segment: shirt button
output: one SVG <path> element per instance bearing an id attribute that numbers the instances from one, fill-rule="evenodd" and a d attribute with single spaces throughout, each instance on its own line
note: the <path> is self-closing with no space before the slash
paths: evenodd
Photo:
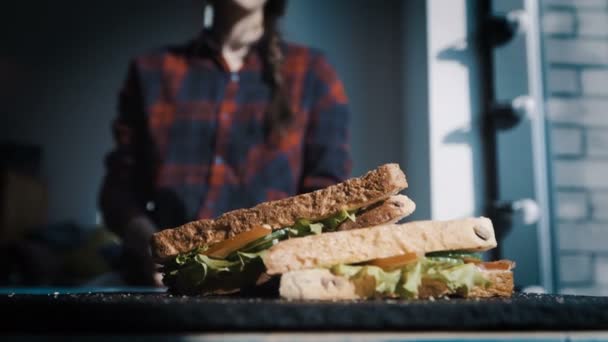
<path id="1" fill-rule="evenodd" d="M 214 160 L 215 164 L 223 164 L 223 158 L 220 156 L 215 156 Z"/>
<path id="2" fill-rule="evenodd" d="M 234 72 L 236 73 L 231 73 L 230 80 L 233 82 L 237 82 L 239 81 L 239 77 L 238 73 Z"/>
<path id="3" fill-rule="evenodd" d="M 152 201 L 148 201 L 145 206 L 147 211 L 151 212 L 155 210 L 156 206 L 154 202 Z"/>

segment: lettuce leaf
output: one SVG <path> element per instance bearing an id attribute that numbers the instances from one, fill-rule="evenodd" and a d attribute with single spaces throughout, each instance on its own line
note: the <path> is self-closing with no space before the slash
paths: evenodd
<path id="1" fill-rule="evenodd" d="M 402 270 L 401 279 L 401 283 L 399 288 L 397 294 L 404 298 L 416 298 L 418 294 L 418 289 L 421 284 L 422 280 L 422 262 L 417 262 L 412 265 L 408 265 Z"/>
<path id="2" fill-rule="evenodd" d="M 417 261 L 407 265 L 403 268 L 388 272 L 376 266 L 364 265 L 338 265 L 331 268 L 332 273 L 346 277 L 355 283 L 359 293 L 366 297 L 373 297 L 381 295 L 395 296 L 409 299 L 418 298 L 418 290 L 424 279 L 430 279 L 437 280 L 445 284 L 451 293 L 467 294 L 474 286 L 487 286 L 491 283 L 484 278 L 482 273 L 474 264 L 466 263 L 461 259 L 444 257 L 435 257 L 429 258 L 423 257 Z M 369 291 L 371 280 L 373 291 Z"/>
<path id="3" fill-rule="evenodd" d="M 354 222 L 356 221 L 356 218 L 354 212 L 349 213 L 349 212 L 345 210 L 341 210 L 339 213 L 333 216 L 322 221 L 321 222 L 324 226 L 324 231 L 335 231 L 339 225 L 348 219 Z"/>
<path id="4" fill-rule="evenodd" d="M 400 280 L 401 274 L 401 270 L 390 271 L 386 271 L 379 267 L 369 265 L 363 266 L 337 265 L 331 269 L 332 273 L 343 276 L 348 278 L 356 284 L 356 287 L 364 297 L 369 297 L 377 295 L 391 295 L 395 293 L 395 290 Z"/>
<path id="5" fill-rule="evenodd" d="M 376 280 L 376 284 L 375 289 L 376 293 L 389 295 L 395 293 L 396 286 L 400 280 L 401 276 L 401 272 L 399 270 L 391 271 L 386 271 L 379 267 L 375 266 L 365 266 L 361 272 L 362 276 L 371 277 Z"/>
<path id="6" fill-rule="evenodd" d="M 307 220 L 302 219 L 297 221 L 295 225 L 289 228 L 285 228 L 288 233 L 289 237 L 301 237 L 313 234 L 321 234 L 324 230 L 324 224 L 319 222 L 313 223 Z"/>
<path id="7" fill-rule="evenodd" d="M 233 292 L 244 286 L 250 286 L 255 284 L 261 274 L 265 269 L 260 257 L 265 251 L 254 253 L 238 252 L 234 260 L 222 259 L 215 259 L 199 253 L 196 250 L 189 253 L 181 255 L 178 263 L 177 258 L 163 267 L 163 281 L 168 287 L 181 293 L 191 295 L 212 292 L 217 290 L 221 290 L 225 292 Z"/>
<path id="8" fill-rule="evenodd" d="M 451 292 L 461 292 L 466 295 L 470 290 L 476 286 L 489 286 L 489 281 L 484 278 L 482 274 L 474 264 L 462 264 L 447 268 L 431 269 L 429 273 L 429 276 L 436 279 L 441 279 L 447 286 Z"/>
<path id="9" fill-rule="evenodd" d="M 437 252 L 427 253 L 426 255 L 427 257 L 436 258 L 447 258 L 458 259 L 469 258 L 481 260 L 482 258 L 481 254 L 479 253 L 464 251 L 440 251 L 442 252 Z"/>
<path id="10" fill-rule="evenodd" d="M 337 275 L 344 276 L 344 277 L 351 278 L 355 276 L 362 268 L 362 266 L 347 265 L 343 264 L 339 264 L 331 268 L 331 272 Z"/>

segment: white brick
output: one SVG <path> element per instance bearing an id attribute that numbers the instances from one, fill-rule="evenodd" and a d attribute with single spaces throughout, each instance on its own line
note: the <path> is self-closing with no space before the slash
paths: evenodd
<path id="1" fill-rule="evenodd" d="M 584 94 L 591 95 L 597 95 L 604 96 L 608 95 L 608 70 L 604 70 L 586 69 L 581 72 L 581 81 Z"/>
<path id="2" fill-rule="evenodd" d="M 549 34 L 573 34 L 575 25 L 574 14 L 573 12 L 561 11 L 553 11 L 551 12 L 547 12 L 542 18 L 542 29 L 544 33 Z"/>
<path id="3" fill-rule="evenodd" d="M 551 121 L 555 123 L 571 123 L 592 126 L 608 126 L 608 99 L 592 98 L 583 99 L 559 98 L 552 97 L 547 102 L 547 112 Z"/>
<path id="4" fill-rule="evenodd" d="M 568 187 L 578 187 L 602 189 L 608 189 L 608 160 L 554 160 L 553 163 L 555 179 L 555 183 L 557 186 Z"/>
<path id="5" fill-rule="evenodd" d="M 558 68 L 553 68 L 548 71 L 548 88 L 550 92 L 554 93 L 558 92 L 563 93 L 576 93 L 579 91 L 578 78 L 578 72 L 574 70 L 570 69 Z"/>
<path id="6" fill-rule="evenodd" d="M 596 220 L 608 220 L 608 192 L 598 191 L 593 191 L 590 195 L 590 207 L 593 219 Z"/>
<path id="7" fill-rule="evenodd" d="M 592 270 L 591 258 L 589 254 L 579 254 L 575 255 L 565 255 L 560 257 L 560 280 L 565 283 L 586 282 L 590 282 L 592 278 Z"/>
<path id="8" fill-rule="evenodd" d="M 599 65 L 608 64 L 608 40 L 594 40 L 572 39 L 563 39 L 551 38 L 546 40 L 545 44 L 547 60 L 552 63 L 577 64 Z"/>
<path id="9" fill-rule="evenodd" d="M 608 12 L 586 12 L 578 12 L 578 26 L 579 24 L 578 34 L 581 36 L 608 37 Z"/>
<path id="10" fill-rule="evenodd" d="M 557 211 L 557 215 L 560 220 L 578 220 L 586 218 L 588 215 L 588 202 L 586 194 L 583 192 L 558 192 L 556 196 Z"/>
<path id="11" fill-rule="evenodd" d="M 595 261 L 595 281 L 597 284 L 604 285 L 608 285 L 608 258 L 604 257 L 598 257 Z"/>
<path id="12" fill-rule="evenodd" d="M 580 156 L 583 151 L 583 134 L 581 128 L 573 127 L 553 127 L 551 130 L 551 145 L 553 154 L 557 156 Z"/>
<path id="13" fill-rule="evenodd" d="M 604 157 L 608 156 L 608 129 L 589 129 L 586 136 L 587 154 L 593 157 Z"/>
<path id="14" fill-rule="evenodd" d="M 606 8 L 607 4 L 606 0 L 542 0 L 543 6 L 563 6 L 581 8 L 587 9 L 588 8 Z"/>
<path id="15" fill-rule="evenodd" d="M 558 238 L 560 250 L 568 251 L 604 252 L 608 251 L 608 225 L 597 223 L 558 223 L 559 231 Z"/>

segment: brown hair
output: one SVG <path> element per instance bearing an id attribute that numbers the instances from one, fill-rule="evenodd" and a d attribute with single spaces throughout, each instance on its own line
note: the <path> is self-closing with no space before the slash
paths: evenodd
<path id="1" fill-rule="evenodd" d="M 281 66 L 283 61 L 282 38 L 279 28 L 279 19 L 284 15 L 287 4 L 287 0 L 268 0 L 264 6 L 264 33 L 258 45 L 258 51 L 262 64 L 263 79 L 269 86 L 271 90 L 271 97 L 270 102 L 266 111 L 264 125 L 266 137 L 273 141 L 275 137 L 283 135 L 293 120 L 293 114 L 290 107 L 284 87 L 284 81 L 281 74 Z M 213 5 L 218 0 L 203 0 L 204 7 L 208 4 Z"/>
<path id="2" fill-rule="evenodd" d="M 285 11 L 287 0 L 268 0 L 264 9 L 264 35 L 260 43 L 260 53 L 263 64 L 264 79 L 270 85 L 272 92 L 270 104 L 267 110 L 265 126 L 268 135 L 276 133 L 283 134 L 293 120 L 293 115 L 285 92 L 284 83 L 281 73 L 281 65 L 283 61 L 283 55 L 281 47 L 282 37 L 278 25 L 278 21 L 283 15 Z"/>

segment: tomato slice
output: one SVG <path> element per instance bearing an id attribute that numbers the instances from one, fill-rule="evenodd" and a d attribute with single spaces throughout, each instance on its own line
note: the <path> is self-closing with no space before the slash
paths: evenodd
<path id="1" fill-rule="evenodd" d="M 515 262 L 508 260 L 497 260 L 499 261 L 486 262 L 482 262 L 482 263 L 477 266 L 479 266 L 484 269 L 489 270 L 502 270 L 507 271 L 513 269 L 515 266 Z"/>
<path id="2" fill-rule="evenodd" d="M 379 267 L 383 269 L 394 269 L 399 268 L 417 260 L 419 254 L 412 252 L 401 255 L 390 257 L 371 260 L 366 264 Z"/>
<path id="3" fill-rule="evenodd" d="M 251 242 L 267 235 L 271 233 L 272 229 L 262 226 L 254 226 L 252 229 L 236 235 L 228 239 L 212 245 L 209 249 L 206 250 L 204 254 L 216 258 L 224 258 L 232 252 L 241 248 Z"/>
<path id="4" fill-rule="evenodd" d="M 471 263 L 477 265 L 478 265 L 483 263 L 483 261 L 479 259 L 470 257 L 464 257 L 463 259 L 464 263 Z"/>
<path id="5" fill-rule="evenodd" d="M 472 258 L 463 258 L 464 263 L 470 263 L 474 264 L 480 268 L 487 270 L 510 270 L 515 267 L 515 262 L 508 260 L 501 260 L 486 262 L 478 259 Z"/>

